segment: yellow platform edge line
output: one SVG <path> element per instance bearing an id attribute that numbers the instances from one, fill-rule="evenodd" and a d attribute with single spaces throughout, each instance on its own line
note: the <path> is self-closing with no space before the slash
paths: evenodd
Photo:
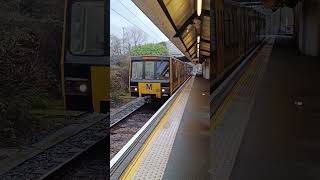
<path id="1" fill-rule="evenodd" d="M 254 83 L 252 83 L 252 87 L 250 88 L 252 92 L 250 94 L 251 96 L 255 96 L 256 92 L 256 88 L 253 88 L 257 82 L 261 77 L 264 74 L 260 72 L 263 68 L 263 63 L 265 63 L 261 60 L 259 61 L 255 61 L 255 58 L 257 58 L 263 50 L 266 51 L 268 47 L 269 43 L 267 43 L 261 47 L 259 51 L 260 52 L 255 53 L 250 63 L 246 68 L 244 73 L 243 73 L 238 81 L 232 89 L 228 96 L 225 99 L 222 104 L 215 113 L 210 120 L 210 122 L 212 122 L 210 126 L 210 129 L 215 129 L 218 125 L 220 123 L 219 119 L 221 119 L 221 117 L 226 111 L 228 106 L 231 104 L 232 98 L 234 98 L 239 91 L 240 89 L 243 85 L 246 78 L 250 73 L 255 72 L 254 70 L 258 67 L 258 72 L 257 70 L 258 75 L 259 76 L 255 77 Z M 266 57 L 270 58 L 270 54 L 272 51 L 271 52 L 267 51 L 268 52 L 268 56 Z M 268 39 L 267 42 L 272 41 L 272 39 Z M 272 48 L 274 44 L 275 43 L 272 43 Z"/>
<path id="2" fill-rule="evenodd" d="M 160 121 L 156 127 L 153 131 L 149 136 L 144 144 L 137 154 L 131 162 L 129 166 L 126 168 L 125 172 L 121 175 L 120 179 L 122 180 L 133 179 L 133 177 L 139 166 L 142 160 L 145 156 L 146 154 L 149 150 L 151 146 L 151 145 L 155 138 L 159 133 L 162 128 L 167 121 L 169 116 L 175 108 L 177 104 L 180 100 L 182 96 L 182 95 L 186 93 L 185 90 L 182 90 L 180 94 L 178 95 L 177 99 L 175 99 L 172 105 Z M 188 82 L 185 87 L 186 89 L 192 84 L 192 80 L 190 79 L 191 81 Z"/>
<path id="3" fill-rule="evenodd" d="M 221 119 L 221 116 L 226 113 L 225 112 L 230 104 L 232 100 L 232 98 L 234 98 L 236 94 L 239 90 L 241 86 L 243 86 L 244 81 L 246 76 L 246 72 L 245 73 L 241 75 L 240 79 L 238 81 L 232 88 L 230 92 L 225 99 L 222 104 L 218 109 L 216 113 L 212 116 L 211 121 L 212 122 L 211 125 L 210 129 L 212 129 L 216 128 L 219 123 L 220 123 L 219 119 Z M 248 71 L 250 67 L 246 67 L 246 69 L 245 71 Z"/>
<path id="4" fill-rule="evenodd" d="M 215 129 L 218 125 L 220 123 L 219 119 L 221 119 L 221 116 L 226 113 L 227 108 L 231 103 L 232 100 L 240 90 L 240 87 L 242 87 L 244 83 L 246 78 L 250 72 L 252 72 L 254 68 L 253 67 L 257 62 L 253 60 L 257 57 L 258 53 L 257 53 L 255 54 L 254 54 L 249 65 L 246 68 L 245 66 L 245 71 L 241 76 L 237 83 L 232 87 L 230 92 L 225 99 L 222 104 L 215 113 L 210 120 L 210 122 L 212 122 L 210 126 L 210 129 Z M 264 48 L 263 46 L 261 49 Z"/>

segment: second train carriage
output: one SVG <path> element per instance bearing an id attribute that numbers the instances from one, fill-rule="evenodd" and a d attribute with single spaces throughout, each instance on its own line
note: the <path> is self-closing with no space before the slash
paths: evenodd
<path id="1" fill-rule="evenodd" d="M 131 57 L 130 62 L 130 74 L 129 78 L 130 86 L 130 92 L 132 96 L 140 96 L 138 97 L 146 96 L 150 96 L 155 99 L 165 99 L 172 95 L 191 75 L 191 65 L 180 60 L 172 57 L 152 56 L 139 56 L 135 57 Z"/>

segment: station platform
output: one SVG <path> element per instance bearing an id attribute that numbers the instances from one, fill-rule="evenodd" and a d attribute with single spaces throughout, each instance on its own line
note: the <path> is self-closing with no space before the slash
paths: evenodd
<path id="1" fill-rule="evenodd" d="M 262 180 L 267 179 L 288 179 L 292 180 L 305 179 L 311 180 L 320 179 L 320 92 L 320 59 L 315 57 L 299 56 L 295 47 L 292 39 L 283 37 L 277 37 L 270 59 L 266 73 L 258 90 L 257 95 L 248 124 L 231 177 L 231 179 L 245 179 L 249 180 L 258 179 Z"/>
<path id="2" fill-rule="evenodd" d="M 212 118 L 210 146 L 210 179 L 224 180 L 228 179 L 235 180 L 243 179 L 248 180 L 262 180 L 307 179 L 313 180 L 320 179 L 320 103 L 320 64 L 319 57 L 311 57 L 299 55 L 295 47 L 295 43 L 291 37 L 277 36 L 270 39 L 257 53 L 241 78 L 237 83 L 219 109 Z"/>
<path id="3" fill-rule="evenodd" d="M 191 177 L 197 178 L 202 176 L 205 180 L 208 175 L 207 171 L 209 163 L 208 159 L 209 141 L 209 128 L 210 124 L 209 119 L 209 81 L 199 77 L 191 77 L 166 113 L 159 122 L 153 131 L 145 141 L 142 146 L 128 166 L 124 170 L 119 179 L 187 179 Z M 115 177 L 116 176 L 112 176 L 111 179 Z"/>
<path id="4" fill-rule="evenodd" d="M 320 119 L 320 86 L 319 82 L 320 78 L 320 62 L 317 57 L 310 57 L 299 55 L 292 38 L 287 36 L 271 36 L 256 50 L 243 68 L 243 72 L 214 114 L 210 114 L 210 99 L 209 80 L 197 77 L 193 77 L 187 82 L 166 112 L 149 135 L 145 137 L 139 148 L 131 151 L 131 158 L 118 176 L 112 176 L 111 179 L 198 179 L 233 180 L 244 179 L 248 180 L 281 179 L 320 179 L 320 135 L 319 131 Z"/>

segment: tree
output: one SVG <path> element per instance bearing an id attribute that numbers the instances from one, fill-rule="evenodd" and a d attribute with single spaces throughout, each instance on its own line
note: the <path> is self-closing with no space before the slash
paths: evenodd
<path id="1" fill-rule="evenodd" d="M 134 27 L 131 27 L 128 29 L 130 40 L 133 46 L 141 45 L 141 44 L 145 42 L 147 38 L 145 33 L 139 29 Z"/>
<path id="2" fill-rule="evenodd" d="M 128 52 L 129 54 L 131 48 L 142 44 L 146 42 L 147 38 L 147 36 L 144 32 L 139 29 L 135 27 L 129 27 L 125 28 L 122 28 L 122 38 L 120 38 L 115 35 L 111 35 L 110 38 L 110 52 L 111 56 L 128 55 Z"/>
<path id="3" fill-rule="evenodd" d="M 130 51 L 130 55 L 135 56 L 164 56 L 168 55 L 168 49 L 162 44 L 148 44 L 144 45 L 141 45 L 133 47 Z"/>
<path id="4" fill-rule="evenodd" d="M 122 55 L 121 39 L 114 35 L 111 35 L 110 38 L 110 52 L 111 56 Z"/>
<path id="5" fill-rule="evenodd" d="M 34 0 L 18 0 L 18 7 L 20 14 L 27 14 L 27 13 L 31 16 L 32 16 L 33 6 L 35 2 Z"/>
<path id="6" fill-rule="evenodd" d="M 34 120 L 30 112 L 34 104 L 47 104 L 48 88 L 50 81 L 48 65 L 48 59 L 42 58 L 40 55 L 40 39 L 32 32 L 17 31 L 19 30 L 11 32 L 0 31 L 0 57 L 0 83 L 2 88 L 0 88 L 0 135 L 1 137 L 4 129 L 15 129 L 25 133 L 32 131 L 35 127 L 32 121 Z"/>
<path id="7" fill-rule="evenodd" d="M 147 41 L 147 36 L 144 32 L 139 29 L 135 27 L 130 27 L 128 28 L 123 28 L 123 40 L 122 38 L 123 46 L 123 53 L 125 54 L 129 52 L 131 48 L 142 44 Z"/>

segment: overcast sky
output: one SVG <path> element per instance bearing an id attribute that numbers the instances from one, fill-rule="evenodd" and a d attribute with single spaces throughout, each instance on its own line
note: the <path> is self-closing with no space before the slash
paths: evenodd
<path id="1" fill-rule="evenodd" d="M 122 28 L 125 27 L 131 27 L 135 26 L 135 27 L 139 28 L 146 33 L 148 38 L 148 42 L 152 42 L 152 43 L 164 41 L 168 41 L 168 39 L 149 19 L 131 0 L 111 0 L 110 4 L 111 8 L 110 13 L 110 20 L 111 28 L 110 26 L 111 34 L 112 34 L 117 36 L 121 38 L 122 36 Z"/>

